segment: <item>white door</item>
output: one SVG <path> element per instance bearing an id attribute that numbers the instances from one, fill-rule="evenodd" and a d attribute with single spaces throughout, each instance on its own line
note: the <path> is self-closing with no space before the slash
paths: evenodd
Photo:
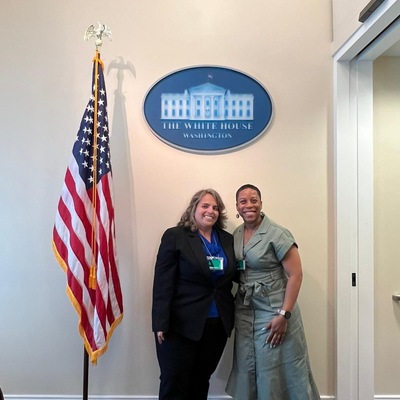
<path id="1" fill-rule="evenodd" d="M 335 139 L 336 298 L 337 387 L 336 400 L 356 400 L 400 398 L 400 381 L 399 377 L 400 357 L 400 311 L 398 302 L 392 301 L 392 294 L 400 289 L 400 267 L 396 251 L 400 246 L 400 195 L 395 193 L 400 185 L 400 107 L 396 113 L 397 126 L 389 136 L 387 122 L 395 119 L 390 107 L 383 101 L 390 87 L 391 94 L 398 81 L 400 89 L 400 69 L 391 78 L 384 59 L 380 57 L 400 39 L 400 23 L 389 25 L 400 13 L 400 3 L 395 11 L 388 8 L 397 2 L 392 2 L 375 22 L 357 33 L 343 50 L 334 57 L 335 121 L 334 133 Z M 395 13 L 389 18 L 390 11 Z M 396 103 L 392 98 L 390 104 Z"/>
<path id="2" fill-rule="evenodd" d="M 390 395 L 400 399 L 400 381 L 399 377 L 400 361 L 400 303 L 393 299 L 393 295 L 400 297 L 400 225 L 400 58 L 397 54 L 393 56 L 389 55 L 380 57 L 373 62 L 373 96 L 374 138 L 373 142 L 374 186 L 374 273 L 375 323 L 374 327 L 375 337 L 375 395 Z"/>

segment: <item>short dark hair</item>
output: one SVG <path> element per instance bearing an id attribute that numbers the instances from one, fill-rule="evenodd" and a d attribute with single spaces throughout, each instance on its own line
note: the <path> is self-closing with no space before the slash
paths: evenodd
<path id="1" fill-rule="evenodd" d="M 238 201 L 239 193 L 243 190 L 247 189 L 251 189 L 256 191 L 261 201 L 261 191 L 255 185 L 249 184 L 243 184 L 236 192 L 236 202 Z"/>
<path id="2" fill-rule="evenodd" d="M 220 195 L 213 189 L 204 189 L 195 193 L 192 198 L 189 205 L 185 211 L 182 215 L 180 220 L 177 225 L 179 226 L 183 226 L 190 229 L 193 232 L 197 231 L 198 228 L 194 217 L 196 209 L 199 203 L 203 197 L 207 194 L 212 195 L 215 199 L 217 203 L 219 214 L 217 221 L 215 225 L 221 229 L 224 229 L 226 226 L 227 215 L 226 214 L 225 206 Z"/>

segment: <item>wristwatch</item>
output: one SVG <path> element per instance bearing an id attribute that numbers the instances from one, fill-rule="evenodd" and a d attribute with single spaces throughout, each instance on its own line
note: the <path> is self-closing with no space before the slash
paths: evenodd
<path id="1" fill-rule="evenodd" d="M 291 312 L 283 310 L 284 309 L 279 309 L 278 312 L 279 314 L 284 316 L 286 319 L 290 319 L 291 315 Z"/>

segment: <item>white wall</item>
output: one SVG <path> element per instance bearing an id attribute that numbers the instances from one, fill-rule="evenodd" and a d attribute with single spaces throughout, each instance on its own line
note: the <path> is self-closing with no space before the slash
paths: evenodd
<path id="1" fill-rule="evenodd" d="M 371 0 L 354 0 L 350 1 L 346 0 L 332 0 L 333 32 L 333 37 L 332 50 L 335 51 L 362 25 L 358 20 L 361 12 Z"/>
<path id="2" fill-rule="evenodd" d="M 114 180 L 118 248 L 125 309 L 124 320 L 115 332 L 107 352 L 90 371 L 89 394 L 112 395 L 156 395 L 158 386 L 158 371 L 150 325 L 151 289 L 154 261 L 161 234 L 168 226 L 175 225 L 193 193 L 198 189 L 211 186 L 219 191 L 228 207 L 230 231 L 240 222 L 235 219 L 234 192 L 239 185 L 250 182 L 262 188 L 265 212 L 273 219 L 289 228 L 299 243 L 305 275 L 300 298 L 313 370 L 322 395 L 334 394 L 333 291 L 331 176 L 331 1 L 275 2 L 256 0 L 153 0 L 119 1 L 2 0 L 0 7 L 0 35 L 2 39 L 0 87 L 1 157 L 0 265 L 2 276 L 0 283 L 0 384 L 6 395 L 31 394 L 81 394 L 83 346 L 77 331 L 77 317 L 65 294 L 65 276 L 54 259 L 51 249 L 51 233 L 62 182 L 80 120 L 90 92 L 91 62 L 94 52 L 94 42 L 83 42 L 83 33 L 90 24 L 100 21 L 112 29 L 113 41 L 105 40 L 101 56 L 105 63 L 112 137 L 111 146 Z M 149 87 L 161 77 L 176 69 L 201 64 L 221 65 L 244 71 L 262 83 L 273 97 L 276 116 L 268 132 L 248 148 L 222 155 L 195 155 L 174 149 L 158 140 L 148 128 L 142 115 L 142 101 Z M 126 115 L 116 110 L 117 71 L 107 67 L 120 57 L 135 67 L 135 76 L 126 70 L 122 85 Z M 231 342 L 212 383 L 211 394 L 222 396 L 230 365 Z"/>

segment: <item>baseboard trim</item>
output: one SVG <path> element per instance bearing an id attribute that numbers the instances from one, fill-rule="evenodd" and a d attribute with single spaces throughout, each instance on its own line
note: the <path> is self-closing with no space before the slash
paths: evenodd
<path id="1" fill-rule="evenodd" d="M 4 395 L 4 400 L 82 400 L 82 395 Z M 120 395 L 89 395 L 89 400 L 157 400 L 158 396 L 150 395 L 152 396 L 134 395 L 136 396 Z M 207 398 L 210 400 L 232 400 L 231 396 L 225 395 L 211 395 Z M 383 397 L 379 396 L 374 399 L 385 400 L 400 400 L 400 396 L 388 397 Z M 321 400 L 335 400 L 335 396 L 321 396 Z"/>
<path id="2" fill-rule="evenodd" d="M 82 395 L 10 395 L 4 394 L 4 400 L 82 400 Z M 153 395 L 149 396 L 139 395 L 132 396 L 124 395 L 89 395 L 89 400 L 156 400 L 159 398 Z M 400 400 L 400 394 L 398 395 L 375 395 L 373 400 Z M 208 399 L 211 400 L 232 400 L 231 396 L 225 395 L 210 395 Z M 321 396 L 321 400 L 335 400 L 335 396 Z"/>
<path id="3" fill-rule="evenodd" d="M 375 395 L 374 398 L 374 400 L 400 400 L 400 395 Z"/>

